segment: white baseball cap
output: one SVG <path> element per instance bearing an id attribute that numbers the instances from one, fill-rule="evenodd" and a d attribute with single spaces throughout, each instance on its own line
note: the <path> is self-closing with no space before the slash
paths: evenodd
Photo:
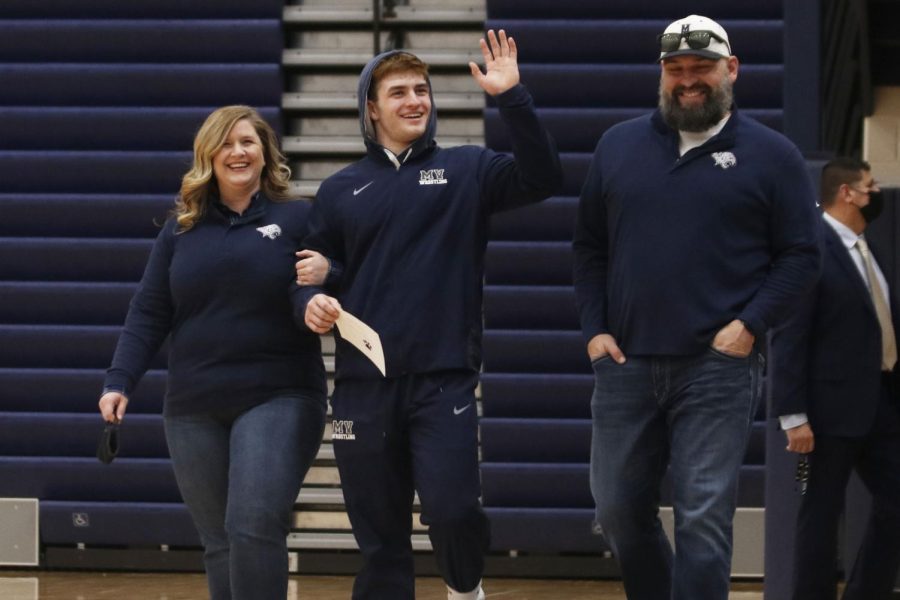
<path id="1" fill-rule="evenodd" d="M 690 15 L 670 23 L 658 38 L 660 49 L 659 61 L 669 57 L 691 54 L 713 59 L 728 58 L 732 53 L 727 33 L 717 22 L 704 16 L 696 15 Z"/>

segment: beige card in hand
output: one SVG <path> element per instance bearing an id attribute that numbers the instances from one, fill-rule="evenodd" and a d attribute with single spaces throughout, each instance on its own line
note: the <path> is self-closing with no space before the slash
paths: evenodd
<path id="1" fill-rule="evenodd" d="M 386 375 L 385 360 L 379 334 L 359 319 L 345 310 L 341 310 L 340 315 L 336 321 L 341 337 L 364 353 L 385 377 Z"/>

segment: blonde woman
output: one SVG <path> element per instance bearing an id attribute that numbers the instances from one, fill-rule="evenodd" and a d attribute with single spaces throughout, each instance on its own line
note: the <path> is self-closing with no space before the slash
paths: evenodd
<path id="1" fill-rule="evenodd" d="M 119 422 L 125 415 L 128 398 L 165 338 L 169 335 L 168 382 L 164 408 L 165 431 L 178 486 L 201 536 L 211 599 L 285 599 L 287 584 L 287 537 L 293 503 L 321 441 L 326 411 L 326 381 L 318 337 L 294 325 L 289 295 L 298 248 L 307 228 L 308 202 L 290 202 L 288 187 L 290 173 L 271 127 L 249 106 L 226 106 L 211 113 L 195 137 L 193 167 L 185 174 L 175 208 L 156 240 L 141 281 L 130 306 L 99 404 L 104 421 Z M 311 282 L 325 282 L 329 262 L 317 253 L 303 252 L 307 275 Z"/>

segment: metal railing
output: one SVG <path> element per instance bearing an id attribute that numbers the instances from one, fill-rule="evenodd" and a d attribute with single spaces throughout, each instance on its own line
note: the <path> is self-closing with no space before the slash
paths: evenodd
<path id="1" fill-rule="evenodd" d="M 405 46 L 406 37 L 405 30 L 399 27 L 395 24 L 391 24 L 389 20 L 397 18 L 396 8 L 398 4 L 406 4 L 409 0 L 372 0 L 374 17 L 373 22 L 373 55 L 377 55 L 384 50 L 401 48 Z M 389 32 L 386 47 L 382 47 L 381 33 L 387 24 Z"/>

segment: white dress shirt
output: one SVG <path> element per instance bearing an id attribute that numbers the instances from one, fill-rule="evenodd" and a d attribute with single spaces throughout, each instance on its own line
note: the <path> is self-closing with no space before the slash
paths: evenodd
<path id="1" fill-rule="evenodd" d="M 846 248 L 864 283 L 871 292 L 871 285 L 867 278 L 866 271 L 862 256 L 857 245 L 858 240 L 863 235 L 858 235 L 846 225 L 825 212 L 823 216 L 825 220 L 838 235 L 841 241 Z M 808 422 L 806 412 L 779 416 L 780 425 L 783 430 L 793 428 Z M 883 273 L 873 255 L 872 260 L 874 270 L 887 304 L 890 307 L 890 300 L 887 282 Z"/>

